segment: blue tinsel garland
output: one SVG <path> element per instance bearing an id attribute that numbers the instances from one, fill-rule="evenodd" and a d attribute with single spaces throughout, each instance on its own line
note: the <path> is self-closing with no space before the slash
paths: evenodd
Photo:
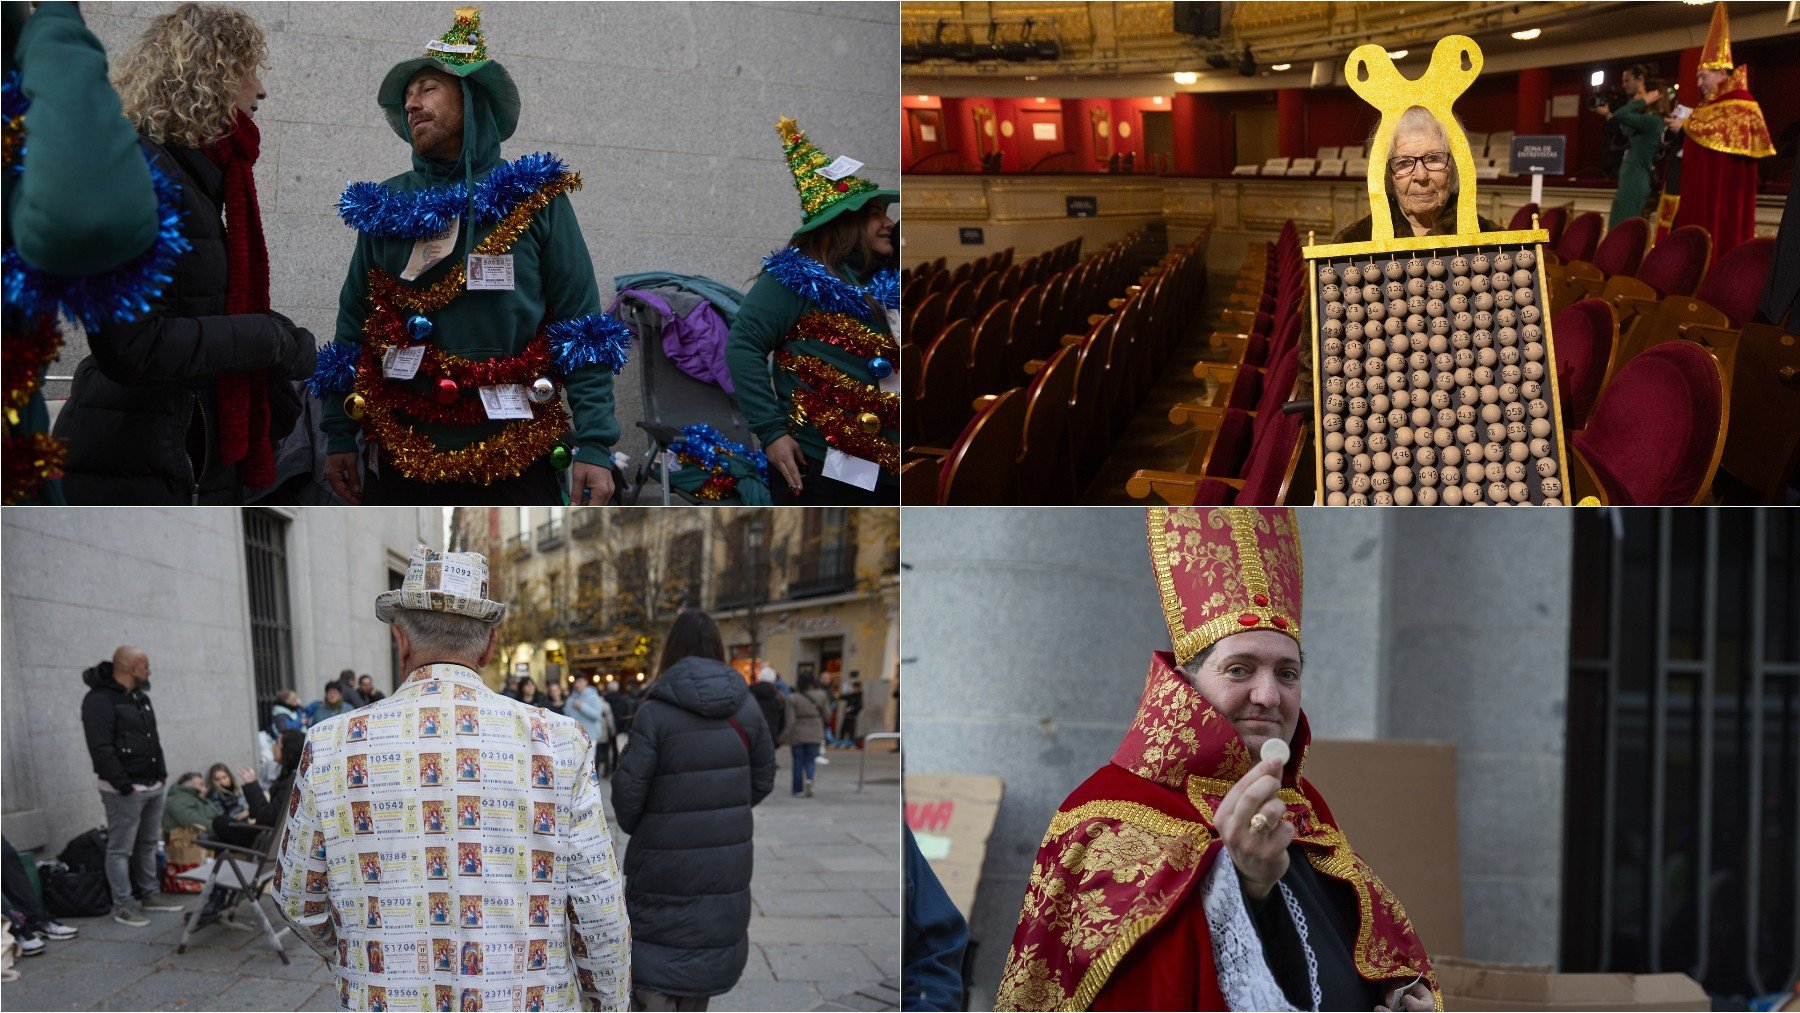
<path id="1" fill-rule="evenodd" d="M 468 189 L 462 182 L 412 191 L 395 191 L 378 182 L 349 183 L 338 202 L 338 213 L 349 228 L 376 237 L 416 239 L 438 233 L 453 219 L 462 216 L 470 203 Z M 474 184 L 474 201 L 478 223 L 498 222 L 525 200 L 568 172 L 567 166 L 554 154 L 539 151 L 499 165 Z"/>
<path id="2" fill-rule="evenodd" d="M 598 364 L 606 365 L 614 375 L 619 374 L 628 362 L 631 334 L 629 327 L 608 314 L 601 313 L 554 322 L 544 329 L 551 346 L 551 351 L 561 373 L 566 376 L 586 367 Z"/>
<path id="3" fill-rule="evenodd" d="M 110 324 L 130 322 L 148 314 L 151 300 L 159 296 L 172 280 L 174 263 L 193 248 L 182 232 L 181 186 L 146 153 L 152 182 L 157 198 L 158 231 L 151 245 L 144 252 L 112 270 L 89 276 L 60 276 L 43 272 L 26 262 L 11 245 L 2 253 L 5 301 L 31 318 L 59 312 L 91 332 Z"/>
<path id="4" fill-rule="evenodd" d="M 881 305 L 891 309 L 899 308 L 898 273 L 890 269 L 879 270 L 867 285 L 859 286 L 840 278 L 815 260 L 791 246 L 774 252 L 763 261 L 765 269 L 791 291 L 828 312 L 849 314 L 865 320 L 873 320 L 874 312 L 867 300 L 872 296 Z"/>
<path id="5" fill-rule="evenodd" d="M 315 373 L 304 381 L 312 396 L 323 399 L 327 394 L 348 392 L 354 386 L 356 362 L 360 354 L 359 346 L 332 341 L 318 347 Z"/>
<path id="6" fill-rule="evenodd" d="M 28 110 L 30 103 L 22 91 L 21 79 L 18 70 L 6 72 L 3 82 L 0 82 L 0 114 L 9 125 L 15 117 L 21 116 Z M 15 160 L 8 168 L 9 172 L 16 175 L 22 172 L 25 152 L 25 143 L 21 137 L 19 150 Z"/>
<path id="7" fill-rule="evenodd" d="M 669 449 L 679 456 L 693 457 L 702 469 L 712 474 L 728 464 L 720 458 L 726 455 L 735 455 L 746 459 L 755 467 L 759 480 L 766 485 L 768 481 L 768 469 L 766 456 L 763 452 L 752 450 L 743 444 L 726 439 L 715 427 L 707 424 L 695 424 L 682 428 L 683 438 L 669 445 Z"/>

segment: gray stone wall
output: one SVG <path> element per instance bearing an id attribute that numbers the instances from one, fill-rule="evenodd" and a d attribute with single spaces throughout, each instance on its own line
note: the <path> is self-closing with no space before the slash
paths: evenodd
<path id="1" fill-rule="evenodd" d="M 171 776 L 220 761 L 243 766 L 254 762 L 256 713 L 242 514 L 228 509 L 79 509 L 17 508 L 4 511 L 0 577 L 5 649 L 0 684 L 4 707 L 4 832 L 18 848 L 59 850 L 69 837 L 105 822 L 80 721 L 83 670 L 109 657 L 121 642 L 144 648 L 152 665 L 151 694 Z M 389 680 L 389 629 L 374 618 L 372 606 L 397 558 L 400 571 L 415 543 L 443 544 L 442 513 L 436 509 L 288 510 L 287 571 L 296 689 L 307 702 L 320 696 L 324 680 L 346 666 L 369 672 L 384 689 Z"/>
<path id="2" fill-rule="evenodd" d="M 1502 961 L 1555 961 L 1560 887 L 1563 710 L 1566 697 L 1571 525 L 1566 518 L 1477 511 L 1356 511 L 1300 510 L 1305 550 L 1306 712 L 1317 738 L 1450 740 L 1458 744 L 1459 828 L 1467 956 Z M 902 654 L 908 686 L 904 723 L 908 772 L 995 775 L 1006 781 L 1004 798 L 987 854 L 971 927 L 980 949 L 973 999 L 979 1009 L 991 1004 L 1036 848 L 1051 815 L 1070 790 L 1110 757 L 1134 712 L 1151 651 L 1169 647 L 1146 549 L 1143 511 L 1135 509 L 937 509 L 903 511 Z"/>
<path id="3" fill-rule="evenodd" d="M 519 3 L 486 4 L 482 19 L 490 55 L 507 67 L 522 95 L 519 129 L 502 150 L 507 158 L 547 149 L 581 172 L 586 186 L 572 196 L 604 300 L 610 305 L 615 275 L 655 270 L 704 275 L 742 290 L 801 220 L 774 123 L 781 116 L 794 116 L 823 151 L 864 161 L 863 176 L 898 187 L 898 4 L 889 3 Z M 331 334 L 354 236 L 335 216 L 335 200 L 349 181 L 385 179 L 409 168 L 409 150 L 389 129 L 374 97 L 383 74 L 449 28 L 454 3 L 247 2 L 237 5 L 254 16 L 269 38 L 269 66 L 262 76 L 268 95 L 256 117 L 264 140 L 256 175 L 270 252 L 273 305 L 326 340 Z M 84 4 L 84 16 L 117 63 L 119 56 L 170 3 Z M 636 456 L 645 446 L 633 423 L 642 417 L 639 373 L 629 366 L 616 382 L 624 449 Z M 76 339 L 51 374 L 70 376 L 86 347 Z M 50 397 L 65 397 L 67 384 L 51 384 Z"/>

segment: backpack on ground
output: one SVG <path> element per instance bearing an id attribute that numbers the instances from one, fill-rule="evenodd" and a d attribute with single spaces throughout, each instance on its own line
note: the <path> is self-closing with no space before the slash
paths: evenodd
<path id="1" fill-rule="evenodd" d="M 50 917 L 58 919 L 73 917 L 96 917 L 108 914 L 112 909 L 110 888 L 104 869 L 72 868 L 60 862 L 52 866 L 47 864 L 39 869 L 45 907 Z"/>
<path id="2" fill-rule="evenodd" d="M 58 857 L 60 863 L 71 869 L 89 869 L 104 872 L 108 839 L 106 827 L 99 827 L 81 834 L 69 841 Z"/>

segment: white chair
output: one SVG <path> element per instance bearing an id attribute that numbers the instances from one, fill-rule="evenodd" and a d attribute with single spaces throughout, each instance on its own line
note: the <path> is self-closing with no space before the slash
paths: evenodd
<path id="1" fill-rule="evenodd" d="M 1306 158 L 1300 158 L 1293 161 L 1283 175 L 1290 176 L 1308 177 L 1313 175 L 1317 164 L 1314 159 Z"/>
<path id="2" fill-rule="evenodd" d="M 1258 167 L 1254 164 L 1235 165 L 1231 172 L 1231 176 L 1254 176 L 1258 175 Z"/>
<path id="3" fill-rule="evenodd" d="M 1366 152 L 1364 146 L 1351 146 L 1342 148 L 1341 157 L 1347 162 L 1357 159 L 1361 159 L 1366 157 Z"/>
<path id="4" fill-rule="evenodd" d="M 1290 163 L 1290 159 L 1282 157 L 1268 159 L 1261 168 L 1261 176 L 1280 176 L 1285 175 Z"/>
<path id="5" fill-rule="evenodd" d="M 1360 156 L 1347 161 L 1344 168 L 1344 174 L 1349 177 L 1366 177 L 1368 169 L 1368 160 Z"/>
<path id="6" fill-rule="evenodd" d="M 1319 160 L 1316 175 L 1322 177 L 1342 177 L 1345 173 L 1345 163 L 1341 158 Z"/>
<path id="7" fill-rule="evenodd" d="M 1341 160 L 1341 148 L 1336 146 L 1320 148 L 1316 155 L 1317 161 L 1321 163 L 1333 160 Z"/>

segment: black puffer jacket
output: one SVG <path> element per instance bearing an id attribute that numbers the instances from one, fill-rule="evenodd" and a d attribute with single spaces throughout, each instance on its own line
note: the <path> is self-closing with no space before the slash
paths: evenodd
<path id="1" fill-rule="evenodd" d="M 167 770 L 149 695 L 141 689 L 128 692 L 114 679 L 112 662 L 104 661 L 84 672 L 83 681 L 91 688 L 82 701 L 81 713 L 84 732 L 95 772 L 99 778 L 125 794 L 131 793 L 133 784 L 155 784 L 167 779 Z"/>
<path id="2" fill-rule="evenodd" d="M 623 864 L 633 939 L 633 978 L 636 985 L 678 996 L 717 996 L 732 989 L 747 962 L 754 823 L 751 809 L 772 791 L 776 771 L 773 744 L 761 712 L 738 672 L 718 661 L 690 657 L 674 664 L 657 679 L 635 717 L 630 740 L 613 780 L 613 803 L 620 827 L 630 836 Z"/>
<path id="3" fill-rule="evenodd" d="M 278 314 L 226 314 L 228 259 L 222 223 L 223 173 L 199 150 L 143 142 L 160 167 L 181 183 L 185 235 L 194 248 L 176 262 L 171 283 L 146 316 L 130 324 L 110 326 L 89 334 L 90 355 L 77 366 L 70 398 L 57 417 L 54 433 L 69 445 L 63 489 L 71 504 L 230 504 L 242 501 L 236 466 L 220 462 L 216 381 L 224 374 L 269 369 L 270 441 L 284 437 L 300 413 L 300 400 L 291 382 L 311 374 L 316 357 L 313 335 Z"/>

